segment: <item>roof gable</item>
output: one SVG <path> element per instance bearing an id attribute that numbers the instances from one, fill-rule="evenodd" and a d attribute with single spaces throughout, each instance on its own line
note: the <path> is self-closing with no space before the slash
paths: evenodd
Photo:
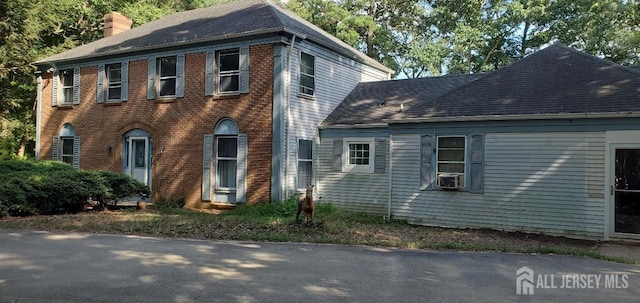
<path id="1" fill-rule="evenodd" d="M 390 120 L 418 119 L 449 117 L 497 116 L 516 115 L 547 115 L 640 112 L 640 72 L 578 51 L 572 48 L 559 44 L 554 44 L 502 69 L 498 70 L 459 88 L 430 102 L 423 102 L 401 113 L 395 114 Z"/>
<path id="2" fill-rule="evenodd" d="M 284 8 L 267 0 L 243 0 L 225 4 L 176 13 L 134 28 L 113 36 L 107 37 L 37 61 L 37 64 L 86 59 L 104 56 L 199 43 L 266 34 L 292 33 L 320 44 L 353 59 L 367 64 L 379 69 L 391 72 L 388 68 Z"/>

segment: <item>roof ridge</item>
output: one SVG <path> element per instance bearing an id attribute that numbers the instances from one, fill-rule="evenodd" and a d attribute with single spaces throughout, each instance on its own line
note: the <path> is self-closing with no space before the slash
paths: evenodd
<path id="1" fill-rule="evenodd" d="M 552 46 L 558 46 L 565 49 L 569 50 L 575 53 L 595 61 L 606 64 L 615 68 L 619 68 L 630 73 L 640 76 L 640 71 L 624 65 L 596 56 L 586 52 L 580 51 L 574 48 L 563 44 L 559 42 L 555 42 Z"/>

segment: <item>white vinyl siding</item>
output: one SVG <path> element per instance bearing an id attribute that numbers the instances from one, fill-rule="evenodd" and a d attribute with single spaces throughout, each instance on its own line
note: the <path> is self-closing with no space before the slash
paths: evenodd
<path id="1" fill-rule="evenodd" d="M 419 162 L 419 147 L 420 137 L 416 135 L 394 135 L 393 150 L 393 188 L 392 213 L 394 217 L 425 225 L 471 228 L 489 228 L 507 230 L 518 230 L 596 238 L 601 237 L 604 231 L 604 133 L 494 133 L 485 135 L 484 194 L 477 194 L 465 192 L 433 191 L 418 191 L 416 185 L 420 183 Z"/>
<path id="2" fill-rule="evenodd" d="M 380 149 L 386 160 L 380 165 L 385 168 L 383 173 L 362 174 L 344 173 L 340 170 L 335 170 L 331 167 L 334 160 L 334 138 L 322 138 L 316 154 L 318 162 L 316 166 L 318 178 L 318 184 L 322 191 L 322 197 L 321 202 L 329 202 L 346 210 L 377 214 L 383 215 L 387 213 L 387 205 L 389 182 L 389 164 L 388 149 Z"/>
<path id="3" fill-rule="evenodd" d="M 289 133 L 283 150 L 286 154 L 286 171 L 285 190 L 296 190 L 297 160 L 296 151 L 298 143 L 298 138 L 313 138 L 317 144 L 317 127 L 353 89 L 360 82 L 378 81 L 387 79 L 387 73 L 336 55 L 309 43 L 302 42 L 295 45 L 304 47 L 303 51 L 314 56 L 315 84 L 314 101 L 299 96 L 299 83 L 298 72 L 300 64 L 299 57 L 295 55 L 291 56 L 289 76 L 286 84 L 290 110 L 284 113 L 286 119 L 290 119 L 288 124 L 285 120 L 285 133 Z M 314 189 L 318 194 L 322 191 L 320 187 Z M 320 165 L 314 164 L 315 169 Z M 313 157 L 317 157 L 317 152 Z"/>

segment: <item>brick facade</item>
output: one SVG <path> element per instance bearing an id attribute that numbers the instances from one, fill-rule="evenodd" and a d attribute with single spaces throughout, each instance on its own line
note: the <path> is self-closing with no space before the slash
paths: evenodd
<path id="1" fill-rule="evenodd" d="M 184 197 L 190 207 L 205 207 L 209 204 L 201 201 L 202 164 L 203 160 L 203 134 L 213 134 L 216 123 L 226 116 L 237 122 L 241 133 L 246 133 L 248 138 L 247 161 L 247 204 L 270 201 L 271 168 L 274 52 L 272 44 L 254 46 L 250 47 L 250 64 L 249 93 L 232 96 L 218 97 L 205 96 L 205 53 L 187 53 L 185 57 L 185 98 L 158 101 L 147 99 L 147 60 L 129 61 L 129 101 L 115 104 L 96 104 L 97 66 L 81 66 L 80 105 L 51 107 L 52 87 L 52 73 L 43 73 L 43 80 L 40 155 L 41 159 L 52 159 L 52 137 L 57 135 L 64 123 L 71 123 L 81 140 L 80 169 L 99 169 L 121 172 L 123 157 L 123 134 L 134 129 L 143 129 L 152 135 L 152 199 Z"/>

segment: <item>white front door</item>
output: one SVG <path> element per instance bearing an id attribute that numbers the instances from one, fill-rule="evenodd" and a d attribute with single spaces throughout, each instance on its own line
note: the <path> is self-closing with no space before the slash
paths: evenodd
<path id="1" fill-rule="evenodd" d="M 640 235 L 640 144 L 610 144 L 611 169 L 609 189 L 611 208 L 610 214 L 612 222 L 612 230 L 614 234 Z"/>
<path id="2" fill-rule="evenodd" d="M 129 144 L 128 149 L 129 150 L 128 157 L 128 166 L 127 173 L 137 180 L 149 186 L 149 164 L 150 157 L 149 138 L 145 137 L 130 137 L 128 144 Z"/>

